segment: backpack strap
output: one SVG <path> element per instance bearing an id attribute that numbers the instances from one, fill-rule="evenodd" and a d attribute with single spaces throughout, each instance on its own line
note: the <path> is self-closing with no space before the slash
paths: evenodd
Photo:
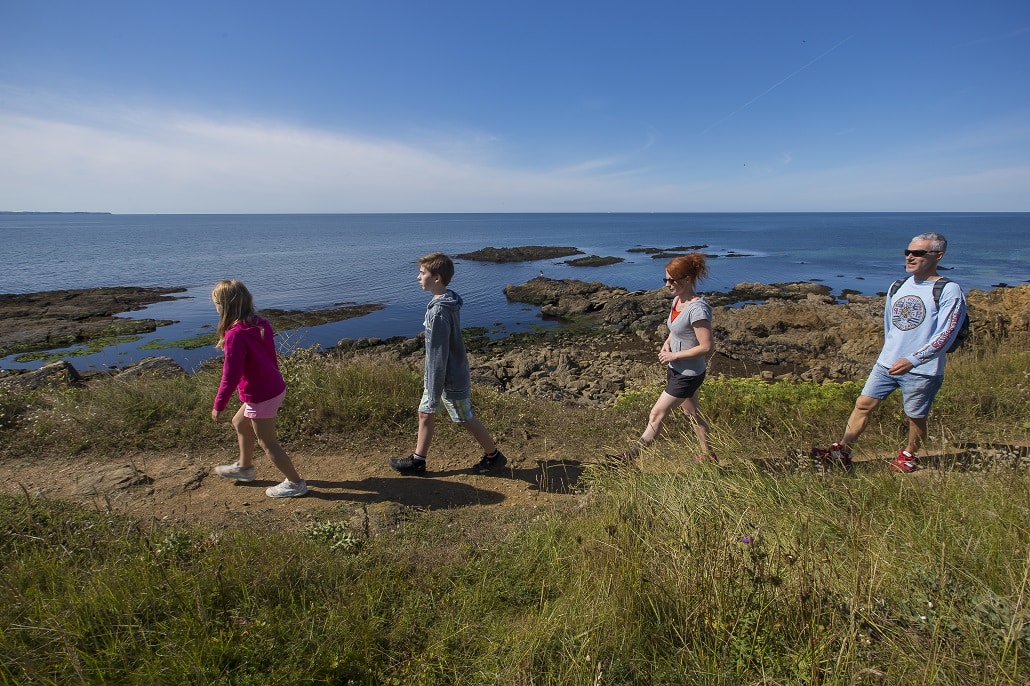
<path id="1" fill-rule="evenodd" d="M 939 310 L 940 299 L 946 284 L 951 282 L 951 280 L 943 276 L 934 281 L 932 292 L 935 305 Z"/>
<path id="2" fill-rule="evenodd" d="M 893 298 L 893 297 L 904 283 L 909 277 L 905 277 L 897 280 L 893 283 L 889 289 L 888 294 L 888 299 Z"/>

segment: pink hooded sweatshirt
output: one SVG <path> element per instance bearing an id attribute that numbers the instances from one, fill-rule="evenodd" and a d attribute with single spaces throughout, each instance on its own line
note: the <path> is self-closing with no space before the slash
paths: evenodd
<path id="1" fill-rule="evenodd" d="M 225 332 L 223 373 L 213 406 L 216 411 L 224 411 L 234 391 L 238 389 L 240 401 L 252 404 L 270 400 L 285 391 L 286 385 L 278 366 L 273 329 L 267 320 L 259 317 L 253 325 L 240 320 Z"/>

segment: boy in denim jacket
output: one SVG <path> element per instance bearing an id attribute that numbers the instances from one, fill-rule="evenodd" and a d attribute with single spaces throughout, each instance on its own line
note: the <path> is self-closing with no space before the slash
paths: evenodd
<path id="1" fill-rule="evenodd" d="M 454 275 L 453 260 L 443 253 L 431 253 L 418 260 L 419 268 L 418 281 L 422 289 L 433 294 L 425 315 L 425 357 L 424 390 L 419 408 L 419 426 L 415 451 L 406 457 L 390 459 L 389 467 L 403 474 L 423 476 L 426 472 L 426 461 L 434 433 L 434 415 L 442 403 L 452 420 L 467 429 L 482 447 L 485 455 L 471 469 L 473 473 L 484 474 L 504 464 L 507 459 L 497 448 L 489 431 L 473 414 L 470 393 L 471 382 L 468 361 L 460 324 L 461 296 L 447 287 Z"/>

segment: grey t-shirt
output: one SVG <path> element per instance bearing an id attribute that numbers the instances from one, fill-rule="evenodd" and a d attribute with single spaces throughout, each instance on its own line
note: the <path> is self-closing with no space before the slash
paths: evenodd
<path id="1" fill-rule="evenodd" d="M 690 302 L 674 317 L 676 305 L 678 301 L 674 301 L 667 322 L 670 332 L 670 347 L 673 352 L 691 349 L 699 344 L 693 326 L 697 322 L 706 320 L 710 322 L 712 317 L 711 307 L 704 298 L 699 298 Z M 684 359 L 676 360 L 668 364 L 672 369 L 681 374 L 688 376 L 697 376 L 705 372 L 707 363 L 705 355 Z"/>

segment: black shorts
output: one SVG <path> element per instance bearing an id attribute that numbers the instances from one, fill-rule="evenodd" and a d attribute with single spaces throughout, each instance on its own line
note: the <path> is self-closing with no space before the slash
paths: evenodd
<path id="1" fill-rule="evenodd" d="M 692 397 L 698 390 L 705 378 L 706 373 L 690 376 L 681 374 L 669 367 L 667 373 L 667 384 L 665 390 L 666 393 L 676 398 L 686 399 Z"/>

